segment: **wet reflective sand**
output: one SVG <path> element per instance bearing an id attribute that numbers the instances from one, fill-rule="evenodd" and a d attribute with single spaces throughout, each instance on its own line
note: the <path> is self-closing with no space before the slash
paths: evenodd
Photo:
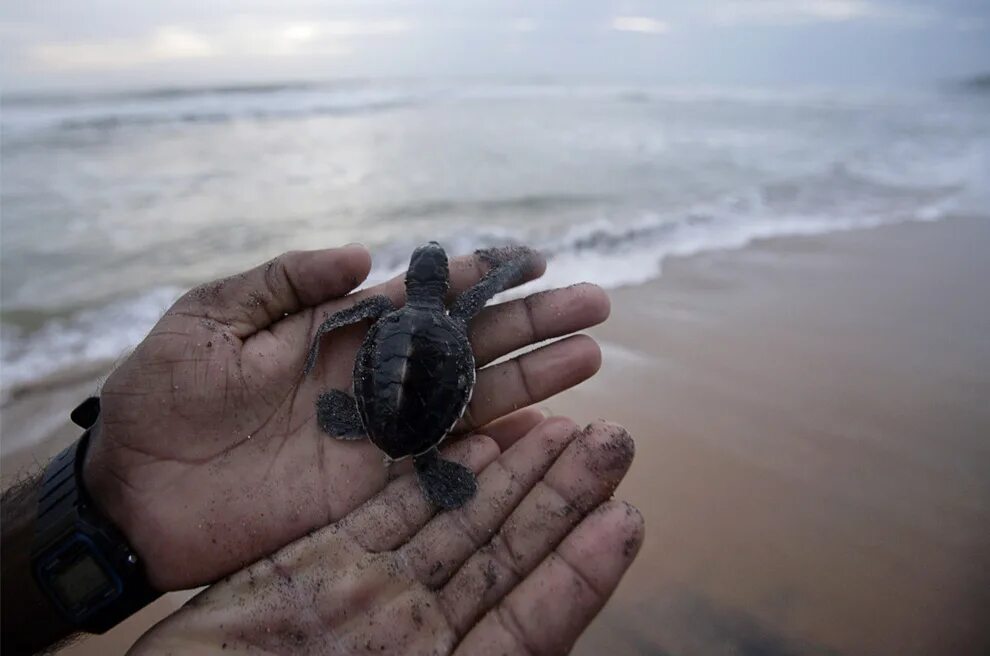
<path id="1" fill-rule="evenodd" d="M 552 410 L 588 419 L 599 413 L 625 423 L 637 440 L 637 459 L 619 494 L 642 508 L 647 522 L 647 542 L 619 592 L 579 644 L 579 654 L 985 654 L 990 646 L 990 318 L 988 299 L 990 222 L 956 219 L 942 224 L 905 226 L 860 233 L 767 242 L 745 251 L 672 262 L 658 284 L 615 292 L 612 319 L 596 335 L 604 342 L 605 368 L 593 382 L 550 404 Z"/>

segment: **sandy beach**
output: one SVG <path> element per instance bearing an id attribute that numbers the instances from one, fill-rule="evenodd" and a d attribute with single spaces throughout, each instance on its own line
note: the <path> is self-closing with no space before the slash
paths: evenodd
<path id="1" fill-rule="evenodd" d="M 959 218 L 928 224 L 912 224 L 822 236 L 767 240 L 744 249 L 668 261 L 660 281 L 614 291 L 612 319 L 593 333 L 602 343 L 606 365 L 596 379 L 546 404 L 553 411 L 585 422 L 602 416 L 625 424 L 637 440 L 637 460 L 618 494 L 639 506 L 647 520 L 647 542 L 619 591 L 579 643 L 577 654 L 984 654 L 990 644 L 990 384 L 989 221 Z M 77 434 L 64 418 L 74 404 L 98 388 L 100 372 L 89 371 L 15 392 L 3 403 L 3 485 L 52 455 Z M 172 594 L 109 634 L 63 650 L 67 654 L 120 653 L 143 629 L 185 598 Z"/>
<path id="2" fill-rule="evenodd" d="M 587 421 L 597 414 L 621 420 L 637 439 L 637 460 L 618 493 L 642 508 L 647 520 L 647 543 L 614 599 L 580 642 L 579 654 L 986 654 L 990 644 L 990 306 L 988 302 L 990 222 L 960 219 L 817 237 L 767 241 L 743 251 L 672 261 L 659 283 L 615 293 L 612 318 L 596 335 L 603 342 L 606 364 L 597 379 L 550 404 L 554 410 Z"/>

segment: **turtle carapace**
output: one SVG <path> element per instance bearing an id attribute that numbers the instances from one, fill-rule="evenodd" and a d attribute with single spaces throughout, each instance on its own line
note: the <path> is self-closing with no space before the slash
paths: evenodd
<path id="1" fill-rule="evenodd" d="M 440 458 L 437 448 L 466 410 L 475 382 L 475 362 L 468 336 L 468 323 L 494 295 L 521 282 L 536 258 L 535 252 L 522 248 L 478 253 L 492 266 L 485 276 L 456 299 L 448 310 L 443 303 L 449 286 L 448 260 L 444 249 L 434 241 L 414 250 L 406 276 L 406 304 L 397 310 L 386 296 L 373 296 L 328 317 L 317 331 L 305 365 L 306 374 L 315 367 L 322 337 L 330 331 L 362 320 L 375 319 L 357 354 L 353 374 L 353 396 L 339 389 L 322 393 L 317 402 L 317 420 L 324 431 L 337 439 L 369 439 L 393 461 L 411 456 L 424 493 L 435 506 L 444 509 L 459 507 L 474 495 L 478 484 L 472 471 L 462 465 Z"/>

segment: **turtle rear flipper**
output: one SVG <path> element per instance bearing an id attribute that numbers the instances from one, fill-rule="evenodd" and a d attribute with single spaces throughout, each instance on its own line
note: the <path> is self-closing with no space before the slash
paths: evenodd
<path id="1" fill-rule="evenodd" d="M 421 486 L 428 500 L 435 506 L 443 510 L 458 508 L 474 496 L 477 490 L 477 480 L 473 472 L 461 464 L 441 458 L 435 447 L 425 453 L 414 458 L 414 463 Z"/>
<path id="2" fill-rule="evenodd" d="M 342 390 L 330 390 L 318 396 L 317 405 L 317 418 L 319 426 L 329 435 L 344 440 L 355 440 L 364 438 L 366 435 L 360 418 L 355 399 Z"/>

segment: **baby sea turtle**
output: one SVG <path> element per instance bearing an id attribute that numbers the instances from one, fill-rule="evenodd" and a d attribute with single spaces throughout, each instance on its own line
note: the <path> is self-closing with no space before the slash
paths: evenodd
<path id="1" fill-rule="evenodd" d="M 473 496 L 478 486 L 473 472 L 462 465 L 440 458 L 437 448 L 463 414 L 469 402 L 475 382 L 475 361 L 468 335 L 468 323 L 494 295 L 521 282 L 536 259 L 535 252 L 521 247 L 477 252 L 492 267 L 482 279 L 456 299 L 448 312 L 443 302 L 449 286 L 448 260 L 444 249 L 434 241 L 415 249 L 405 278 L 407 303 L 398 310 L 386 296 L 373 296 L 328 317 L 317 330 L 304 370 L 309 374 L 316 364 L 321 337 L 332 330 L 363 320 L 375 319 L 357 354 L 353 375 L 353 396 L 337 389 L 322 393 L 317 402 L 317 418 L 322 429 L 335 438 L 349 440 L 367 437 L 393 461 L 411 456 L 426 497 L 439 509 L 457 508 Z"/>

